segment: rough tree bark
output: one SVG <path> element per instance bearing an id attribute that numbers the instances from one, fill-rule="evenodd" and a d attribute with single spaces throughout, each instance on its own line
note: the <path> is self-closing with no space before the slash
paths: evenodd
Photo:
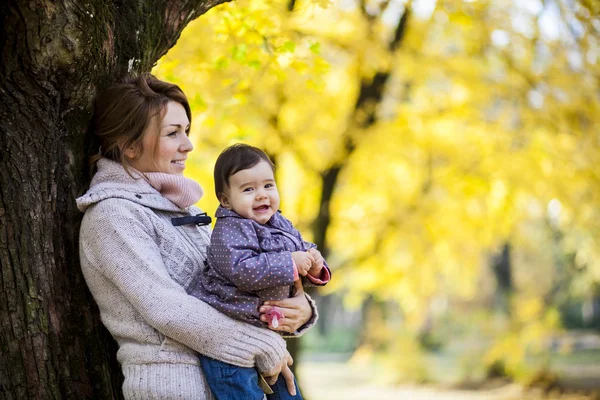
<path id="1" fill-rule="evenodd" d="M 0 5 L 0 243 L 0 399 L 102 399 L 121 398 L 121 375 L 115 360 L 114 343 L 100 323 L 97 310 L 85 286 L 78 263 L 77 233 L 81 216 L 75 206 L 74 198 L 85 190 L 88 182 L 85 147 L 88 142 L 85 132 L 92 98 L 97 90 L 128 71 L 149 71 L 155 62 L 175 43 L 184 27 L 193 19 L 225 0 L 67 0 L 58 2 L 50 0 L 4 0 Z"/>

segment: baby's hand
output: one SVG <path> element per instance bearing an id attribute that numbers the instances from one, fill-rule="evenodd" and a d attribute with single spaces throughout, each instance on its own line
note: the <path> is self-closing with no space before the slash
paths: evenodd
<path id="1" fill-rule="evenodd" d="M 311 268 L 313 264 L 314 260 L 314 256 L 308 252 L 297 251 L 292 253 L 292 257 L 295 263 L 298 270 L 298 275 L 306 276 L 308 272 Z"/>
<path id="2" fill-rule="evenodd" d="M 313 248 L 312 248 L 308 250 L 308 253 L 312 255 L 314 259 L 314 260 L 308 272 L 311 276 L 315 277 L 319 277 L 321 275 L 321 271 L 324 266 L 324 259 L 321 254 L 317 249 Z"/>

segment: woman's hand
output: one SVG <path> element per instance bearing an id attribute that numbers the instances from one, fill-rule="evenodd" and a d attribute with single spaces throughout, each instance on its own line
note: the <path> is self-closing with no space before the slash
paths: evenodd
<path id="1" fill-rule="evenodd" d="M 307 300 L 303 291 L 299 291 L 292 297 L 283 300 L 275 301 L 270 300 L 263 303 L 259 310 L 261 314 L 260 319 L 264 322 L 268 322 L 270 328 L 277 331 L 290 332 L 290 333 L 295 332 L 301 327 L 309 321 L 312 316 L 312 309 Z M 270 323 L 270 322 L 265 314 L 274 306 L 276 306 L 283 314 L 283 318 L 278 320 L 278 328 L 273 328 Z"/>
<path id="2" fill-rule="evenodd" d="M 285 379 L 287 388 L 290 395 L 295 396 L 296 394 L 296 390 L 294 380 L 294 376 L 292 372 L 289 367 L 293 364 L 293 359 L 286 349 L 286 354 L 282 360 L 281 364 L 273 368 L 272 370 L 262 373 L 263 376 L 269 385 L 274 385 L 278 379 L 278 375 L 281 373 Z"/>

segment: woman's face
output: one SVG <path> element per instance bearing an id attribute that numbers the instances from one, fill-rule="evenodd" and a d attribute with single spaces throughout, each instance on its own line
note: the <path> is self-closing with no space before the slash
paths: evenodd
<path id="1" fill-rule="evenodd" d="M 131 149 L 127 150 L 126 154 L 130 159 L 130 165 L 134 168 L 141 172 L 159 172 L 178 175 L 182 175 L 185 168 L 185 163 L 189 152 L 193 150 L 193 146 L 188 136 L 190 123 L 184 108 L 180 103 L 171 100 L 167 105 L 166 113 L 162 121 L 158 125 L 160 130 L 158 142 L 156 139 L 156 124 L 151 123 L 143 134 L 141 149 Z M 155 144 L 159 147 L 155 149 Z"/>

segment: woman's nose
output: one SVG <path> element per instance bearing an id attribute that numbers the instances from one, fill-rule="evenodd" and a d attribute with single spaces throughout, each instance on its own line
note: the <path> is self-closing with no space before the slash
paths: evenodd
<path id="1" fill-rule="evenodd" d="M 182 139 L 182 143 L 180 145 L 180 151 L 183 152 L 189 152 L 193 150 L 194 148 L 193 144 L 190 139 L 189 136 L 185 135 L 186 136 Z"/>

